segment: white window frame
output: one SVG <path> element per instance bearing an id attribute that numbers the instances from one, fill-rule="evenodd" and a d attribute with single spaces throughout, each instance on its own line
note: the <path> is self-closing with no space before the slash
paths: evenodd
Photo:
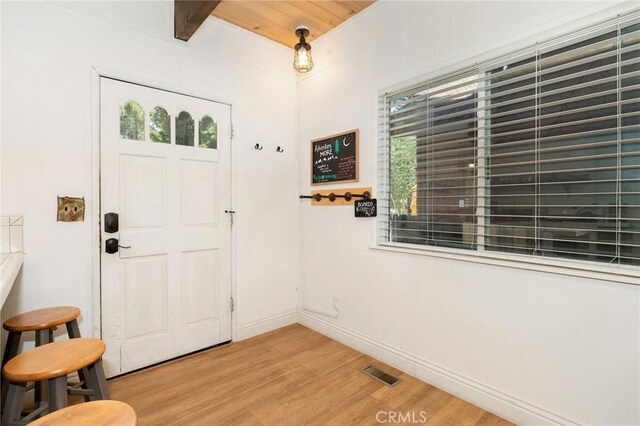
<path id="1" fill-rule="evenodd" d="M 640 267 L 628 265 L 602 263 L 565 258 L 550 258 L 537 255 L 526 255 L 501 252 L 485 251 L 480 241 L 482 230 L 478 234 L 478 250 L 472 250 L 383 241 L 379 241 L 380 234 L 379 223 L 378 219 L 372 224 L 373 238 L 368 248 L 387 252 L 456 260 L 475 263 L 586 278 L 623 284 L 627 284 L 640 286 Z M 401 90 L 409 90 L 414 86 L 421 86 L 425 81 L 470 68 L 480 62 L 487 60 L 505 60 L 511 57 L 519 57 L 543 48 L 561 44 L 609 25 L 615 20 L 622 18 L 634 19 L 640 17 L 640 9 L 634 8 L 613 18 L 603 21 L 574 23 L 568 27 L 578 27 L 583 29 L 562 35 L 553 37 L 547 41 L 537 43 L 530 39 L 523 42 L 520 48 L 511 46 L 503 49 L 513 53 L 503 55 L 488 52 L 461 63 L 457 63 L 414 79 L 408 82 L 394 85 L 378 91 L 378 99 L 382 99 L 385 95 Z M 378 172 L 375 166 L 383 149 L 388 150 L 388 126 L 384 126 L 387 120 L 377 119 L 377 142 L 372 170 L 378 197 L 389 197 L 381 184 L 388 176 L 388 166 L 384 172 Z M 477 182 L 485 178 L 478 173 Z M 479 221 L 478 230 L 483 229 Z M 483 149 L 479 144 L 477 150 Z M 385 106 L 384 115 L 388 112 Z M 477 200 L 485 200 L 481 196 Z M 478 141 L 483 140 L 479 135 Z"/>

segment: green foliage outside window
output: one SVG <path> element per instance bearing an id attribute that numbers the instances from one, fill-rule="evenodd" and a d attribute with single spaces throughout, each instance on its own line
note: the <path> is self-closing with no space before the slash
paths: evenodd
<path id="1" fill-rule="evenodd" d="M 140 140 L 144 140 L 144 111 L 140 105 L 135 102 L 127 102 L 124 106 L 120 108 L 120 135 L 122 139 Z"/>
<path id="2" fill-rule="evenodd" d="M 217 125 L 214 121 L 210 116 L 205 116 L 200 120 L 199 127 L 199 147 L 207 148 L 212 149 L 217 149 Z"/>
<path id="3" fill-rule="evenodd" d="M 391 214 L 411 214 L 412 193 L 416 184 L 416 136 L 406 136 L 402 137 L 392 138 L 390 144 L 390 168 L 393 172 L 390 177 L 390 186 Z"/>
<path id="4" fill-rule="evenodd" d="M 189 113 L 182 111 L 176 119 L 176 144 L 186 146 L 194 146 L 194 129 L 195 125 L 194 121 Z"/>
<path id="5" fill-rule="evenodd" d="M 156 107 L 150 114 L 150 120 L 149 125 L 150 129 L 150 139 L 155 142 L 164 143 L 171 143 L 171 122 L 169 114 L 164 108 Z"/>

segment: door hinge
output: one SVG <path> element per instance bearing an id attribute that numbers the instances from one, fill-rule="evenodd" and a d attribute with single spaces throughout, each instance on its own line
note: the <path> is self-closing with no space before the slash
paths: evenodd
<path id="1" fill-rule="evenodd" d="M 225 213 L 229 214 L 230 218 L 230 224 L 233 225 L 234 221 L 234 217 L 235 211 L 231 210 L 225 210 Z"/>
<path id="2" fill-rule="evenodd" d="M 230 138 L 233 139 L 234 137 L 234 127 L 232 124 L 230 127 Z"/>
<path id="3" fill-rule="evenodd" d="M 230 307 L 231 305 L 231 312 L 234 312 L 235 310 L 235 303 L 233 298 L 231 298 Z"/>

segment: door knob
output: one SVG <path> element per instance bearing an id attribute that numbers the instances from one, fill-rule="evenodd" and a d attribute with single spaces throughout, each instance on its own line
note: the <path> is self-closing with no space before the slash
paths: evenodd
<path id="1" fill-rule="evenodd" d="M 130 246 L 125 246 L 119 245 L 119 243 L 118 239 L 114 238 L 110 238 L 105 241 L 105 252 L 109 254 L 113 254 L 118 252 L 119 248 L 128 249 L 132 247 Z"/>
<path id="2" fill-rule="evenodd" d="M 118 240 L 114 238 L 110 238 L 105 241 L 105 252 L 109 254 L 113 254 L 118 252 Z"/>

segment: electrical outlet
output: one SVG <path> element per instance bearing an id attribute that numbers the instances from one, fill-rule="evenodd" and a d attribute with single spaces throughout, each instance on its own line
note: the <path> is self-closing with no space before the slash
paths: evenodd
<path id="1" fill-rule="evenodd" d="M 57 222 L 69 222 L 84 221 L 85 209 L 85 202 L 84 197 L 65 197 L 57 196 Z"/>
<path id="2" fill-rule="evenodd" d="M 333 298 L 333 306 L 334 310 L 340 312 L 340 301 L 339 297 L 334 295 Z"/>

